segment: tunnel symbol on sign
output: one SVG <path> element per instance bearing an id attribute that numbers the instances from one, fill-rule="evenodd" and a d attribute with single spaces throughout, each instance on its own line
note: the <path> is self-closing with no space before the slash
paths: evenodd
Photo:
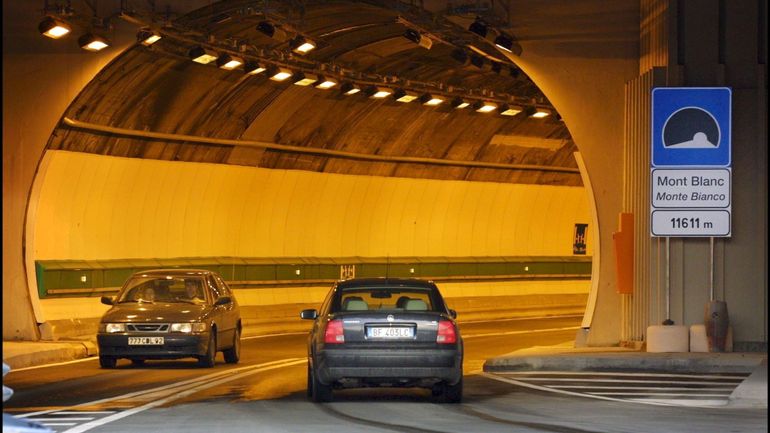
<path id="1" fill-rule="evenodd" d="M 719 147 L 720 139 L 719 125 L 715 118 L 708 112 L 700 108 L 694 107 L 687 107 L 674 112 L 666 121 L 663 127 L 663 143 L 666 148 L 683 148 L 691 149 L 696 148 L 709 149 L 714 149 Z"/>
<path id="2" fill-rule="evenodd" d="M 340 265 L 340 279 L 342 280 L 346 280 L 350 279 L 355 278 L 355 265 Z"/>

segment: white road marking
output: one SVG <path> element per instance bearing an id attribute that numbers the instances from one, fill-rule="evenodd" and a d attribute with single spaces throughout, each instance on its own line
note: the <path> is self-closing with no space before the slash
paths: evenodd
<path id="1" fill-rule="evenodd" d="M 99 358 L 94 356 L 84 358 L 70 361 L 48 364 L 44 364 L 35 366 L 13 369 L 7 374 L 13 374 L 14 372 L 18 372 L 32 370 L 42 368 L 71 364 L 89 361 L 93 361 Z"/>
<path id="2" fill-rule="evenodd" d="M 58 412 L 54 412 L 51 414 L 58 415 L 68 415 L 73 414 L 77 415 L 86 414 L 110 414 L 116 412 L 114 411 L 60 411 Z"/>
<path id="3" fill-rule="evenodd" d="M 111 402 L 113 401 L 134 398 L 140 398 L 145 395 L 176 392 L 176 388 L 183 388 L 189 385 L 202 383 L 215 380 L 224 375 L 235 374 L 242 371 L 251 369 L 260 368 L 275 364 L 279 364 L 299 360 L 306 362 L 308 358 L 290 358 L 256 365 L 247 366 L 221 371 L 204 376 L 199 377 L 146 390 L 142 390 L 122 395 L 89 402 L 73 406 L 70 408 L 84 407 Z M 18 418 L 25 418 L 60 411 L 62 408 L 52 409 L 29 413 L 21 415 L 17 415 Z"/>
<path id="4" fill-rule="evenodd" d="M 84 417 L 80 418 L 70 417 L 66 417 L 62 418 L 38 418 L 32 419 L 37 422 L 52 421 L 89 421 L 94 419 L 94 417 Z"/>
<path id="5" fill-rule="evenodd" d="M 91 429 L 161 405 L 186 397 L 199 391 L 213 387 L 217 385 L 269 370 L 305 363 L 307 359 L 303 359 L 288 361 L 282 364 L 268 363 L 274 365 L 264 366 L 260 365 L 250 371 L 246 371 L 224 378 L 207 382 L 158 400 L 153 401 L 144 405 L 126 410 L 106 417 L 101 419 L 77 426 L 67 430 L 62 433 L 81 433 Z"/>
<path id="6" fill-rule="evenodd" d="M 520 378 L 520 380 L 546 382 L 550 382 L 552 381 L 557 382 L 561 381 L 574 382 L 576 381 L 583 382 L 622 383 L 647 383 L 676 384 L 686 384 L 709 385 L 714 384 L 714 382 L 702 381 L 679 381 L 657 380 L 641 380 L 619 379 L 592 379 L 582 378 L 578 379 L 556 378 Z M 740 383 L 740 381 L 732 382 L 733 383 L 725 382 L 723 383 L 727 385 L 736 385 Z"/>
<path id="7" fill-rule="evenodd" d="M 541 375 L 545 374 L 550 375 L 571 375 L 578 376 L 582 375 L 587 376 L 620 376 L 643 377 L 667 377 L 717 379 L 734 379 L 743 380 L 749 375 L 738 376 L 716 375 L 677 374 L 659 373 L 648 373 L 642 372 L 638 373 L 618 372 L 586 372 L 558 371 L 523 371 L 519 372 L 502 372 L 499 374 L 510 375 Z"/>
<path id="8" fill-rule="evenodd" d="M 629 389 L 638 390 L 658 390 L 681 391 L 691 390 L 704 391 L 725 391 L 732 392 L 735 386 L 731 384 L 729 388 L 697 388 L 675 387 L 636 387 L 614 386 L 593 386 L 587 385 L 583 386 L 565 385 L 561 385 L 559 386 L 552 386 L 552 388 L 563 389 L 619 389 L 625 390 Z"/>
<path id="9" fill-rule="evenodd" d="M 603 392 L 589 393 L 592 395 L 624 395 L 647 396 L 687 396 L 692 397 L 695 395 L 692 393 L 667 393 L 663 392 L 659 393 L 639 393 L 631 391 L 629 392 Z M 697 396 L 712 397 L 724 397 L 724 394 L 702 394 L 698 393 Z"/>
<path id="10" fill-rule="evenodd" d="M 466 335 L 462 335 L 463 339 L 473 338 L 494 336 L 509 335 L 532 334 L 532 333 L 547 332 L 574 330 L 581 329 L 581 326 L 575 326 L 571 327 L 553 328 L 532 330 L 514 331 L 502 332 L 490 333 L 478 334 Z"/>

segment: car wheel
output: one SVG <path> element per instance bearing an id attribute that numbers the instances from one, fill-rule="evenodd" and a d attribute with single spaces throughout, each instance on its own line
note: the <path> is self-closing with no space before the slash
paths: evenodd
<path id="1" fill-rule="evenodd" d="M 132 365 L 137 366 L 141 366 L 145 364 L 145 360 L 143 359 L 131 359 L 131 361 Z"/>
<path id="2" fill-rule="evenodd" d="M 199 366 L 209 368 L 213 367 L 215 365 L 216 349 L 216 332 L 215 328 L 212 328 L 206 355 L 198 357 L 198 362 Z"/>
<path id="3" fill-rule="evenodd" d="M 223 351 L 225 361 L 228 363 L 235 364 L 239 362 L 240 356 L 241 345 L 240 336 L 240 329 L 236 328 L 234 332 L 234 340 L 231 348 Z"/>
<path id="4" fill-rule="evenodd" d="M 115 368 L 117 363 L 117 358 L 108 356 L 99 356 L 99 363 L 101 368 L 102 368 L 108 369 Z"/>
<path id="5" fill-rule="evenodd" d="M 443 398 L 446 403 L 450 403 L 455 404 L 460 403 L 462 399 L 463 387 L 463 380 L 462 378 L 454 385 L 444 384 L 443 394 Z"/>
<path id="6" fill-rule="evenodd" d="M 321 383 L 318 379 L 317 375 L 313 369 L 311 369 L 310 373 L 312 377 L 311 387 L 312 400 L 315 402 L 328 402 L 332 401 L 333 393 L 331 385 L 325 385 Z"/>

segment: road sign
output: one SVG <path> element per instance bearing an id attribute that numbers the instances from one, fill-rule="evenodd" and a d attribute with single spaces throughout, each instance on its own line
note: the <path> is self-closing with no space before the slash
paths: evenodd
<path id="1" fill-rule="evenodd" d="M 652 89 L 652 155 L 651 162 L 654 167 L 727 167 L 731 165 L 731 89 L 724 87 L 712 88 L 662 87 Z"/>
<path id="2" fill-rule="evenodd" d="M 726 237 L 730 236 L 730 212 L 727 210 L 683 210 L 679 209 L 673 210 L 661 210 L 653 209 L 651 219 L 651 232 L 653 236 L 674 237 Z"/>
<path id="3" fill-rule="evenodd" d="M 729 209 L 731 205 L 731 169 L 726 168 L 722 169 L 651 169 L 651 199 L 652 207 L 656 209 L 667 208 L 720 208 Z"/>

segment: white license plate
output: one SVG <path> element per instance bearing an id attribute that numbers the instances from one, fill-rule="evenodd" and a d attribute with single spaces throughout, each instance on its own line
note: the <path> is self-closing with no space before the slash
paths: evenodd
<path id="1" fill-rule="evenodd" d="M 128 337 L 128 345 L 164 345 L 164 337 Z"/>
<path id="2" fill-rule="evenodd" d="M 414 329 L 411 327 L 367 327 L 367 337 L 372 338 L 395 339 L 414 338 Z"/>

